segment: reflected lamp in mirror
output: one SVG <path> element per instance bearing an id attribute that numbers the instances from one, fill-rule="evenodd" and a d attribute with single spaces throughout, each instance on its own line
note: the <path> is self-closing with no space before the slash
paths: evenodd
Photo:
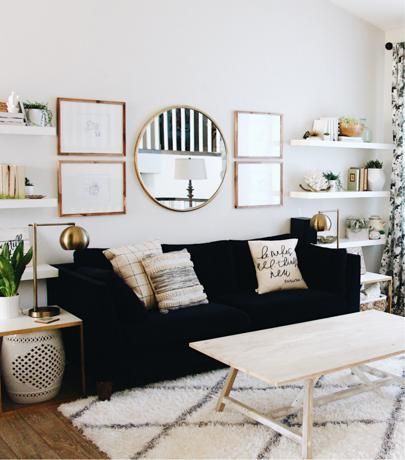
<path id="1" fill-rule="evenodd" d="M 318 238 L 320 244 L 329 242 L 330 243 L 336 241 L 336 248 L 339 249 L 339 222 L 340 218 L 339 213 L 339 209 L 335 209 L 337 210 L 318 211 L 318 213 L 313 216 L 310 221 L 310 226 L 317 232 L 321 232 L 328 231 L 332 229 L 332 222 L 330 218 L 326 213 L 332 213 L 330 212 L 336 213 L 336 237 L 327 236 Z"/>
<path id="2" fill-rule="evenodd" d="M 152 200 L 161 206 L 174 211 L 189 211 L 197 209 L 209 203 L 219 191 L 225 176 L 227 165 L 227 153 L 225 141 L 220 130 L 214 121 L 207 115 L 199 110 L 186 106 L 177 106 L 161 110 L 146 123 L 138 137 L 135 149 L 135 167 L 138 178 L 144 190 Z M 182 180 L 192 181 L 186 187 Z"/>
<path id="3" fill-rule="evenodd" d="M 189 207 L 193 207 L 193 199 L 194 197 L 193 192 L 194 190 L 192 182 L 194 180 L 207 180 L 207 173 L 205 164 L 205 160 L 201 158 L 175 158 L 175 180 L 188 180 L 187 197 L 189 201 Z"/>

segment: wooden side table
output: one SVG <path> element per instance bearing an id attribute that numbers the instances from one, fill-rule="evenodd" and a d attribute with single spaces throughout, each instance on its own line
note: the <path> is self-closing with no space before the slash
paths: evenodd
<path id="1" fill-rule="evenodd" d="M 79 318 L 65 310 L 61 309 L 61 314 L 54 318 L 59 318 L 58 320 L 49 324 L 37 323 L 30 316 L 24 315 L 12 319 L 0 321 L 0 338 L 10 335 L 14 335 L 25 334 L 34 332 L 45 331 L 75 327 L 79 327 L 80 343 L 80 353 L 81 375 L 81 386 L 84 396 L 86 392 L 85 369 L 84 346 L 84 338 L 83 321 Z M 2 390 L 1 373 L 0 376 L 0 413 L 4 412 L 3 411 Z"/>

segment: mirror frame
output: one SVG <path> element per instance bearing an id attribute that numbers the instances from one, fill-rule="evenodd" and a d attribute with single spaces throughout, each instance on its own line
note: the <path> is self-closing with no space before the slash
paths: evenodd
<path id="1" fill-rule="evenodd" d="M 172 105 L 163 108 L 156 112 L 146 120 L 138 134 L 134 149 L 134 166 L 136 175 L 141 186 L 145 193 L 157 204 L 167 210 L 177 212 L 189 212 L 197 210 L 209 204 L 217 195 L 221 189 L 227 173 L 228 167 L 228 149 L 226 141 L 222 131 L 214 119 L 205 112 L 193 106 L 185 105 Z M 221 182 L 220 182 L 216 191 L 207 201 L 197 206 L 185 209 L 174 209 L 167 206 L 158 201 L 150 192 L 144 182 L 138 167 L 139 145 L 148 126 L 156 117 L 163 113 L 178 108 L 191 109 L 200 113 L 212 121 L 218 130 L 223 140 L 225 151 L 225 164 L 224 173 Z"/>

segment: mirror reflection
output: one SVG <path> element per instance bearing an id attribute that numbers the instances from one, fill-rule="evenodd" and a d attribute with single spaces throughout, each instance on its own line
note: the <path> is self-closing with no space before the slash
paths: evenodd
<path id="1" fill-rule="evenodd" d="M 139 136 L 135 152 L 135 163 L 138 176 L 145 190 L 154 201 L 167 208 L 178 211 L 189 211 L 204 206 L 212 199 L 220 187 L 224 178 L 226 170 L 226 147 L 222 134 L 212 119 L 197 109 L 182 106 L 166 109 L 155 116 L 146 124 Z"/>

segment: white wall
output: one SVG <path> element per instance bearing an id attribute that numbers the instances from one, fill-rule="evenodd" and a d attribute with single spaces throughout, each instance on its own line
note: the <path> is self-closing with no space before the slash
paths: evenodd
<path id="1" fill-rule="evenodd" d="M 89 230 L 92 246 L 109 246 L 155 237 L 167 242 L 195 242 L 226 238 L 245 238 L 288 231 L 290 216 L 309 216 L 319 209 L 341 208 L 342 218 L 348 215 L 386 214 L 387 201 L 348 200 L 306 203 L 286 198 L 283 208 L 234 209 L 232 167 L 233 145 L 233 110 L 250 110 L 280 112 L 284 114 L 284 142 L 300 137 L 316 117 L 347 114 L 367 118 L 377 142 L 383 140 L 384 33 L 323 0 L 115 0 L 23 1 L 2 0 L 2 36 L 8 39 L 0 48 L 1 75 L 0 80 L 0 99 L 4 100 L 12 88 L 26 99 L 46 101 L 54 108 L 56 96 L 125 100 L 127 104 L 127 215 L 75 219 Z M 133 150 L 137 134 L 146 120 L 160 108 L 172 104 L 190 104 L 210 114 L 222 130 L 227 143 L 229 155 L 228 171 L 222 190 L 211 204 L 195 212 L 175 213 L 159 207 L 146 196 L 136 178 L 133 166 Z M 37 186 L 37 191 L 54 197 L 56 193 L 56 138 L 1 136 L 0 141 L 0 161 L 27 164 L 27 173 Z M 285 194 L 297 188 L 305 172 L 314 168 L 343 171 L 353 165 L 359 165 L 371 156 L 366 152 L 298 149 L 285 145 Z M 54 210 L 13 211 L 0 213 L 0 225 L 17 225 L 37 221 L 58 221 Z M 49 263 L 68 257 L 57 248 L 57 230 L 42 230 L 40 239 L 42 258 Z M 369 247 L 368 254 L 373 269 L 381 250 Z M 388 161 L 389 154 L 379 155 Z"/>

